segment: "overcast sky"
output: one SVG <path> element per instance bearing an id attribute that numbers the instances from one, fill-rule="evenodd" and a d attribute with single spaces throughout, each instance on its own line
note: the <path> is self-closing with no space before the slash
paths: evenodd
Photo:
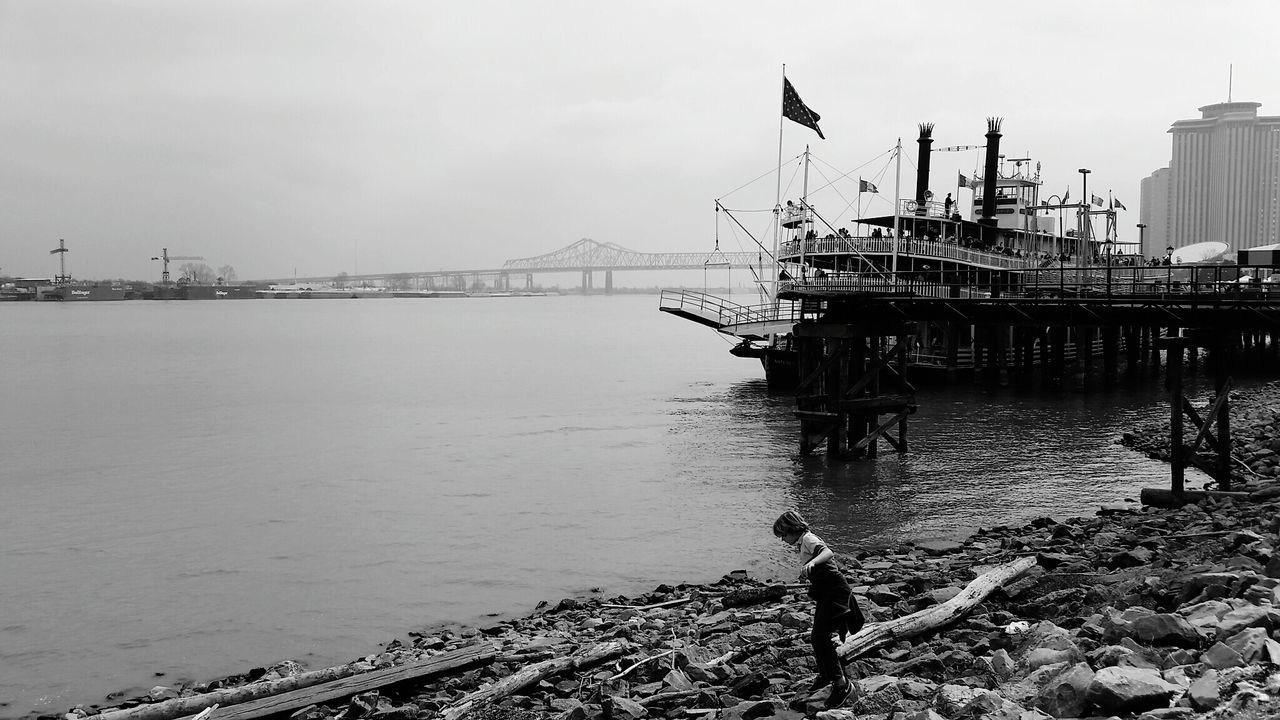
<path id="1" fill-rule="evenodd" d="M 886 212 L 893 190 L 893 168 L 883 154 L 903 138 L 903 196 L 913 194 L 917 123 L 935 122 L 935 146 L 982 144 L 987 116 L 1004 117 L 1003 152 L 1040 161 L 1047 193 L 1081 193 L 1079 167 L 1090 167 L 1089 193 L 1112 193 L 1129 209 L 1119 217 L 1121 240 L 1137 231 L 1140 179 L 1170 160 L 1169 125 L 1228 97 L 1228 67 L 1234 65 L 1233 99 L 1262 102 L 1261 113 L 1280 116 L 1280 3 L 1183 0 L 1040 2 L 570 2 L 247 0 L 0 0 L 0 274 L 49 277 L 58 267 L 48 251 L 66 238 L 68 270 L 77 278 L 159 279 L 160 248 L 235 268 L 240 279 L 497 267 L 506 259 L 543 254 L 585 237 L 645 252 L 711 251 L 718 231 L 725 250 L 750 249 L 715 216 L 714 201 L 745 209 L 767 209 L 775 195 L 782 66 L 805 102 L 820 115 L 826 140 L 789 120 L 784 127 L 784 160 L 813 148 L 812 188 L 845 173 L 877 181 Z M 977 151 L 934 155 L 933 191 L 954 191 L 954 175 L 982 163 Z M 829 200 L 818 208 L 849 222 L 848 206 Z M 796 198 L 801 180 L 789 174 L 782 184 Z"/>

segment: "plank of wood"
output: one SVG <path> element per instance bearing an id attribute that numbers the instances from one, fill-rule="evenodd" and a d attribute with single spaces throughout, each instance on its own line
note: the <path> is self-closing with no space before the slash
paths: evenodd
<path id="1" fill-rule="evenodd" d="M 496 651 L 489 645 L 473 645 L 416 662 L 352 676 L 315 686 L 296 690 L 223 708 L 214 715 L 214 720 L 250 720 L 292 711 L 314 704 L 318 704 L 409 681 L 425 683 L 442 677 L 487 665 L 496 658 Z"/>

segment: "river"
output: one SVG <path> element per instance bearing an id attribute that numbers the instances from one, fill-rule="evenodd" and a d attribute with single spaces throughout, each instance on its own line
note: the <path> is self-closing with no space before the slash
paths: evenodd
<path id="1" fill-rule="evenodd" d="M 767 395 L 758 362 L 731 357 L 728 342 L 709 330 L 659 312 L 656 295 L 497 298 L 2 304 L 4 396 L 0 406 L 0 703 L 0 717 L 62 712 L 79 703 L 101 703 L 108 692 L 221 677 L 288 658 L 316 668 L 348 661 L 408 632 L 445 622 L 479 622 L 599 588 L 609 595 L 640 593 L 661 583 L 706 582 L 739 568 L 763 577 L 791 576 L 793 560 L 769 531 L 776 514 L 794 506 L 842 553 L 912 539 L 961 537 L 979 526 L 1023 523 L 1038 516 L 1087 514 L 1169 480 L 1167 467 L 1114 444 L 1123 430 L 1167 411 L 1156 382 L 1093 395 L 1023 388 L 925 388 L 910 424 L 911 453 L 899 456 L 884 446 L 877 462 L 833 463 L 821 455 L 800 459 L 791 399 Z"/>

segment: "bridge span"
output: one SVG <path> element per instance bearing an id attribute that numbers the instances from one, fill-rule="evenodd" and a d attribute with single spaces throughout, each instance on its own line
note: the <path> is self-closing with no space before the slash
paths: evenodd
<path id="1" fill-rule="evenodd" d="M 648 253 L 631 250 L 613 243 L 601 243 L 586 237 L 572 244 L 546 254 L 508 260 L 499 268 L 463 270 L 448 270 L 350 275 L 343 273 L 327 276 L 265 279 L 265 283 L 336 283 L 381 286 L 393 289 L 460 290 L 490 289 L 499 291 L 535 288 L 534 275 L 540 273 L 580 273 L 582 292 L 594 290 L 596 272 L 603 273 L 605 293 L 613 289 L 613 272 L 664 271 L 718 269 L 756 269 L 772 262 L 767 253 L 724 252 L 696 253 Z"/>

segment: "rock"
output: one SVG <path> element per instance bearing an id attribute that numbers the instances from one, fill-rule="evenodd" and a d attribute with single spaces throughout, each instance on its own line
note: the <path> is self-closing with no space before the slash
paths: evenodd
<path id="1" fill-rule="evenodd" d="M 1213 709 L 1219 704 L 1220 699 L 1218 683 L 1218 672 L 1213 669 L 1209 669 L 1199 678 L 1192 683 L 1188 691 L 1188 696 L 1193 708 L 1201 712 Z"/>
<path id="2" fill-rule="evenodd" d="M 1162 613 L 1140 618 L 1132 623 L 1131 630 L 1133 636 L 1146 643 L 1158 645 L 1170 645 L 1189 648 L 1199 647 L 1204 638 L 1187 619 L 1179 615 Z"/>
<path id="3" fill-rule="evenodd" d="M 1095 674 L 1088 664 L 1081 662 L 1070 666 L 1056 675 L 1040 690 L 1035 699 L 1035 707 L 1055 717 L 1079 717 L 1083 715 L 1088 702 L 1088 691 Z"/>
<path id="4" fill-rule="evenodd" d="M 1265 627 L 1270 630 L 1276 626 L 1275 611 L 1270 608 L 1266 608 L 1255 605 L 1246 605 L 1230 611 L 1223 615 L 1218 625 L 1216 637 L 1220 640 L 1235 635 L 1245 628 L 1256 627 Z"/>
<path id="5" fill-rule="evenodd" d="M 1239 653 L 1219 641 L 1201 655 L 1200 661 L 1208 667 L 1219 670 L 1241 666 L 1245 664 L 1243 659 Z"/>
<path id="6" fill-rule="evenodd" d="M 1109 712 L 1138 712 L 1165 706 L 1179 689 L 1176 685 L 1167 682 L 1155 671 L 1139 668 L 1110 667 L 1098 670 L 1089 686 L 1087 693 L 1088 700 Z"/>
<path id="7" fill-rule="evenodd" d="M 631 698 L 615 695 L 610 695 L 605 698 L 604 706 L 606 715 L 613 720 L 637 720 L 648 716 L 647 709 Z"/>
<path id="8" fill-rule="evenodd" d="M 1243 630 L 1222 643 L 1237 653 L 1245 663 L 1253 663 L 1265 657 L 1268 639 L 1267 631 L 1262 628 L 1253 627 Z"/>
<path id="9" fill-rule="evenodd" d="M 1008 652 L 1003 649 L 998 649 L 991 655 L 991 665 L 998 678 L 1004 679 L 1010 677 L 1014 671 L 1015 665 Z"/>

